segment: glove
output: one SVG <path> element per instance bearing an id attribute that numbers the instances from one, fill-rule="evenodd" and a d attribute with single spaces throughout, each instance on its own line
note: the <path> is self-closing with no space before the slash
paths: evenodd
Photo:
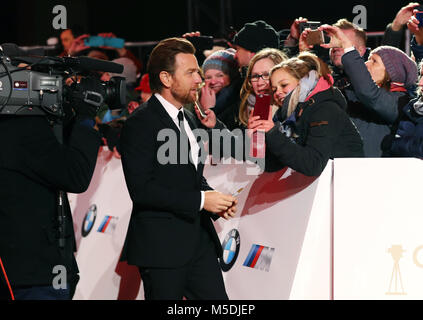
<path id="1" fill-rule="evenodd" d="M 111 125 L 107 124 L 98 124 L 99 131 L 104 139 L 105 139 L 108 147 L 110 151 L 114 151 L 113 150 L 115 146 L 119 152 L 120 150 L 119 146 L 120 130 L 119 128 L 112 127 Z"/>
<path id="2" fill-rule="evenodd" d="M 87 119 L 94 119 L 97 113 L 100 106 L 96 106 L 84 101 L 86 91 L 92 91 L 97 93 L 102 94 L 103 90 L 100 80 L 93 78 L 82 78 L 79 84 L 75 83 L 72 86 L 72 105 L 75 111 L 77 121 L 83 121 Z"/>

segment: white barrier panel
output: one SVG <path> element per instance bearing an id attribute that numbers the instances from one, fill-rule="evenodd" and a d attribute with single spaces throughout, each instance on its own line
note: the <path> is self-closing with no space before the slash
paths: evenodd
<path id="1" fill-rule="evenodd" d="M 132 203 L 127 190 L 122 169 L 121 161 L 113 156 L 106 147 L 99 154 L 94 174 L 90 186 L 86 192 L 78 195 L 69 194 L 69 198 L 73 215 L 78 250 L 76 256 L 80 272 L 80 280 L 76 289 L 74 300 L 99 299 L 105 300 L 110 299 L 114 300 L 119 297 L 123 299 L 136 298 L 139 291 L 142 295 L 144 291 L 139 289 L 141 281 L 137 269 L 129 267 L 123 263 L 118 263 L 128 227 L 132 207 Z"/>
<path id="2" fill-rule="evenodd" d="M 238 195 L 238 211 L 237 218 L 227 221 L 220 219 L 214 224 L 225 247 L 225 260 L 222 264 L 227 291 L 230 299 L 329 299 L 331 290 L 330 226 L 332 169 L 332 162 L 330 162 L 323 173 L 318 179 L 304 176 L 289 169 L 285 169 L 275 173 L 265 173 L 259 176 L 251 174 L 251 164 L 219 164 L 215 166 L 206 165 L 204 174 L 211 186 L 222 192 L 234 193 L 243 188 Z M 80 270 L 81 279 L 77 287 L 74 299 L 143 299 L 142 285 L 137 268 L 118 262 L 128 226 L 132 204 L 126 187 L 120 160 L 114 158 L 106 147 L 100 153 L 92 181 L 87 191 L 79 195 L 69 194 L 74 219 L 78 250 L 76 256 Z M 237 258 L 230 259 L 236 252 L 236 239 L 239 239 Z"/>
<path id="3" fill-rule="evenodd" d="M 286 169 L 273 173 L 264 173 L 257 177 L 247 174 L 248 165 L 244 164 L 234 166 L 224 165 L 206 167 L 205 174 L 210 185 L 217 190 L 233 194 L 242 187 L 238 197 L 239 202 L 237 218 L 229 221 L 219 219 L 215 225 L 224 248 L 224 257 L 222 267 L 227 291 L 230 299 L 330 299 L 331 289 L 331 233 L 331 202 L 332 162 L 330 161 L 325 170 L 319 178 L 305 176 L 290 169 Z"/>
<path id="4" fill-rule="evenodd" d="M 335 159 L 334 165 L 334 299 L 423 299 L 423 220 L 422 197 L 423 163 L 420 159 Z"/>

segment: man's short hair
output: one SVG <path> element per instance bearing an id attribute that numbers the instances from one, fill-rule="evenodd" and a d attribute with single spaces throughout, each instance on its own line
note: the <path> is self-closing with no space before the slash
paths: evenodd
<path id="1" fill-rule="evenodd" d="M 365 31 L 361 28 L 346 19 L 342 18 L 344 19 L 339 19 L 333 26 L 337 27 L 343 30 L 354 30 L 356 37 L 360 41 L 363 46 L 366 46 L 367 40 L 367 36 Z"/>
<path id="2" fill-rule="evenodd" d="M 149 75 L 149 81 L 150 87 L 153 93 L 157 93 L 161 92 L 163 85 L 160 79 L 160 72 L 165 71 L 171 74 L 173 74 L 175 70 L 175 56 L 179 53 L 195 54 L 195 47 L 187 40 L 183 38 L 168 38 L 159 42 L 156 46 L 151 52 L 147 66 L 147 71 Z"/>

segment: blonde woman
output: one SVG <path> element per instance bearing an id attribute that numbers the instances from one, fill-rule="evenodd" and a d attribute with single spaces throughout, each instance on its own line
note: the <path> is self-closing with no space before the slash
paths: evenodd
<path id="1" fill-rule="evenodd" d="M 274 101 L 280 106 L 273 119 L 261 120 L 251 114 L 248 123 L 248 128 L 254 131 L 261 130 L 266 131 L 266 171 L 275 171 L 287 166 L 308 176 L 318 176 L 324 169 L 328 160 L 338 157 L 363 157 L 363 145 L 360 135 L 344 110 L 346 106 L 345 99 L 338 89 L 333 88 L 333 79 L 326 64 L 313 54 L 305 52 L 296 57 L 286 60 L 272 68 L 270 72 L 270 84 L 273 94 Z"/>
<path id="2" fill-rule="evenodd" d="M 287 59 L 287 57 L 284 53 L 277 49 L 267 48 L 256 53 L 250 62 L 247 72 L 247 75 L 242 86 L 240 94 L 241 100 L 239 111 L 239 122 L 246 127 L 248 124 L 248 118 L 251 111 L 254 107 L 256 96 L 257 95 L 265 93 L 270 93 L 270 87 L 269 80 L 271 68 Z"/>

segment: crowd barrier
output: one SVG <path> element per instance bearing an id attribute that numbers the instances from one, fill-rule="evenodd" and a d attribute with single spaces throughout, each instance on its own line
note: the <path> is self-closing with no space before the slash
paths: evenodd
<path id="1" fill-rule="evenodd" d="M 272 173 L 252 174 L 252 163 L 205 165 L 204 175 L 216 190 L 237 195 L 239 204 L 236 218 L 228 221 L 220 219 L 214 223 L 225 253 L 220 265 L 230 299 L 317 299 L 321 300 L 340 299 L 422 299 L 423 295 L 419 289 L 423 274 L 423 235 L 419 231 L 423 218 L 420 214 L 418 180 L 423 173 L 421 161 L 416 159 L 336 159 L 330 162 L 318 178 L 305 176 L 288 168 Z M 126 186 L 120 161 L 105 148 L 99 154 L 97 164 L 90 187 L 83 195 L 68 194 L 73 212 L 78 249 L 76 254 L 81 278 L 73 299 L 143 299 L 143 286 L 137 268 L 119 261 L 129 221 L 132 205 Z"/>

